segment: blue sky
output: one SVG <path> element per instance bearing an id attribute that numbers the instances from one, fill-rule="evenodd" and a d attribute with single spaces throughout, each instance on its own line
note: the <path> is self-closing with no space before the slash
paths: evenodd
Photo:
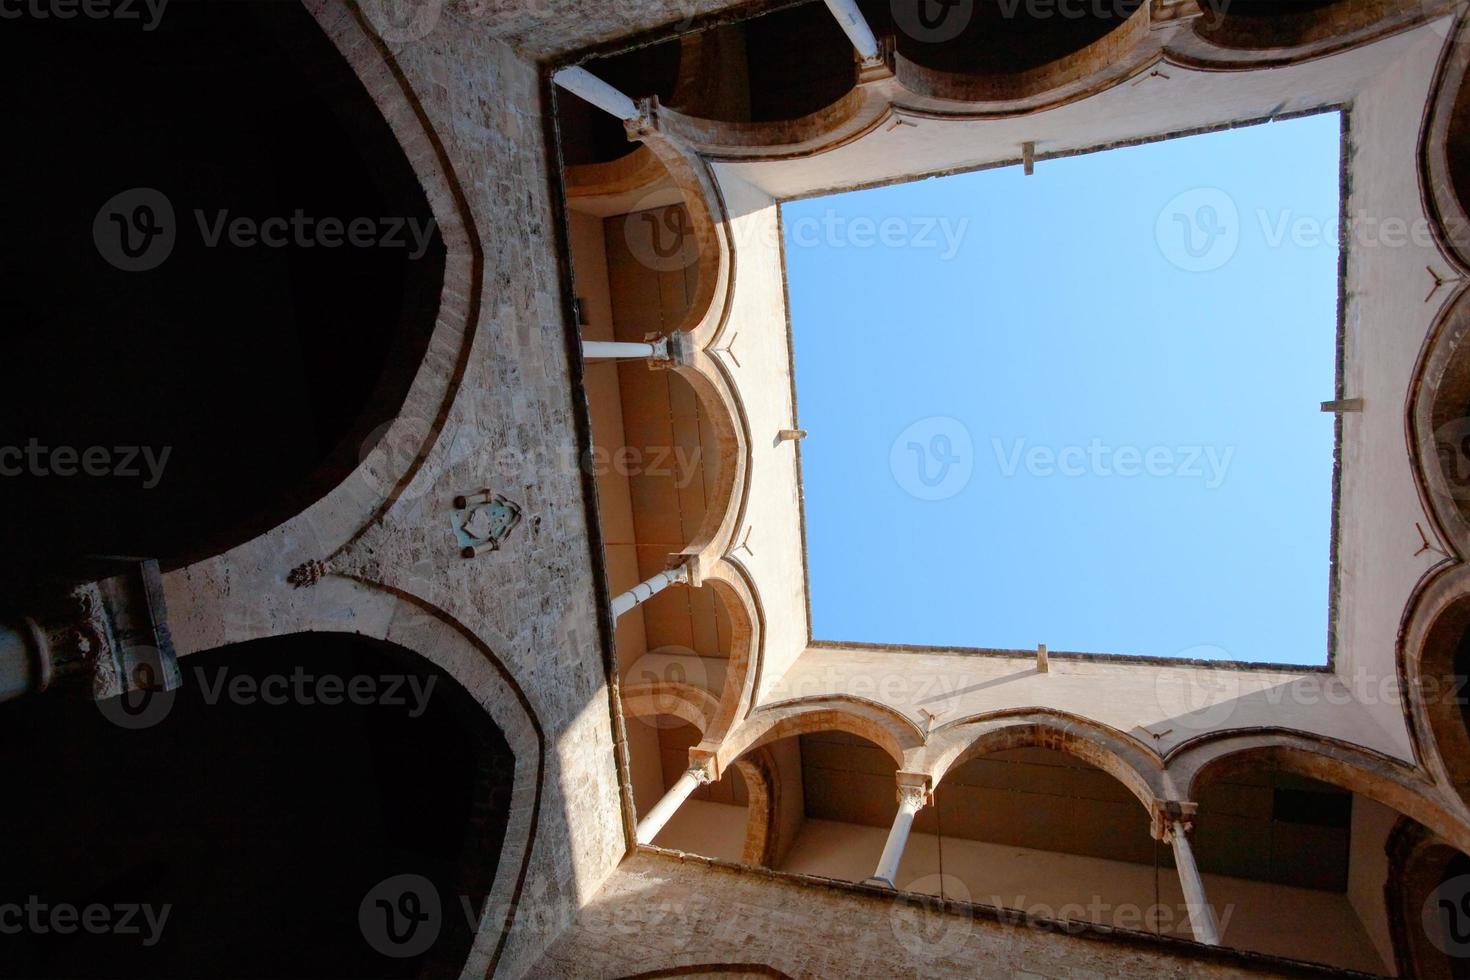
<path id="1" fill-rule="evenodd" d="M 1306 664 L 1326 663 L 1334 421 L 1318 405 L 1334 397 L 1337 324 L 1340 116 L 1326 114 L 1038 163 L 1033 177 L 1009 167 L 786 203 L 783 214 L 800 422 L 811 434 L 801 446 L 814 637 L 829 640 L 1026 649 L 1044 642 L 1053 650 Z"/>

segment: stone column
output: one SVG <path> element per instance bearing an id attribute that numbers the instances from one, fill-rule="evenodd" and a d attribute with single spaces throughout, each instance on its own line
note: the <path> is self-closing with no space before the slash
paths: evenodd
<path id="1" fill-rule="evenodd" d="M 652 842 L 678 809 L 699 786 L 714 783 L 714 775 L 707 767 L 690 767 L 638 824 L 635 835 L 637 843 L 648 844 Z"/>
<path id="2" fill-rule="evenodd" d="M 616 117 L 626 121 L 638 118 L 640 114 L 637 106 L 631 98 L 582 67 L 569 67 L 557 71 L 553 76 L 554 83 Z"/>
<path id="3" fill-rule="evenodd" d="M 872 61 L 879 56 L 879 45 L 872 31 L 854 0 L 826 0 L 828 7 L 864 62 Z"/>
<path id="4" fill-rule="evenodd" d="M 691 582 L 689 565 L 685 563 L 674 568 L 661 572 L 630 590 L 613 598 L 611 605 L 613 615 L 615 619 L 662 591 L 672 584 L 687 584 Z"/>
<path id="5" fill-rule="evenodd" d="M 895 775 L 898 781 L 897 794 L 899 807 L 876 870 L 867 881 L 881 884 L 891 889 L 896 888 L 896 877 L 915 816 L 931 799 L 927 775 L 900 771 Z"/>
<path id="6" fill-rule="evenodd" d="M 1202 881 L 1189 841 L 1188 834 L 1190 827 L 1185 821 L 1176 819 L 1172 822 L 1168 836 L 1172 847 L 1194 937 L 1198 942 L 1210 945 L 1220 945 L 1219 926 L 1213 909 L 1206 897 Z"/>
<path id="7" fill-rule="evenodd" d="M 661 337 L 658 341 L 646 342 L 582 341 L 584 359 L 591 360 L 630 359 L 643 359 L 659 361 L 666 361 L 670 359 L 668 339 Z"/>

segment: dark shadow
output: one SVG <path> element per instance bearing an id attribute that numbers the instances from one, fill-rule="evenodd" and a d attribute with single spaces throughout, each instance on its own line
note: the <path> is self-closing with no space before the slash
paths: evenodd
<path id="1" fill-rule="evenodd" d="M 462 904 L 481 909 L 494 879 L 510 805 L 514 759 L 502 734 L 472 697 L 444 672 L 400 648 L 349 634 L 299 634 L 226 647 L 184 659 L 184 687 L 135 716 L 107 715 L 93 702 L 46 696 L 0 707 L 0 745 L 7 777 L 20 791 L 0 813 L 0 833 L 8 841 L 0 881 L 0 905 L 42 903 L 48 907 L 170 907 L 160 930 L 138 915 L 139 934 L 79 930 L 65 935 L 44 917 L 44 927 L 0 932 L 0 975 L 31 977 L 396 977 L 457 975 L 467 957 L 472 932 Z M 367 938 L 382 910 L 370 906 L 365 926 L 358 916 L 369 892 L 385 879 L 407 873 L 430 880 L 441 904 L 433 945 L 416 955 L 384 955 Z"/>
<path id="2" fill-rule="evenodd" d="M 0 77 L 13 97 L 0 110 L 9 140 L 0 164 L 5 206 L 0 209 L 0 282 L 8 312 L 0 337 L 0 509 L 4 591 L 68 568 L 80 555 L 113 554 L 159 557 L 166 568 L 221 552 L 270 529 L 326 494 L 351 472 L 401 405 L 433 330 L 446 254 L 424 193 L 390 128 L 346 62 L 300 3 L 173 0 L 152 26 L 144 4 L 131 5 L 144 19 L 8 17 L 0 34 Z M 19 461 L 13 451 L 35 445 L 45 451 Z"/>

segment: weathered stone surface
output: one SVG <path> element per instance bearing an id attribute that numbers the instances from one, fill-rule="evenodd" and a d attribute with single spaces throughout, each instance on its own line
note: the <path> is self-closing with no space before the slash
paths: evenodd
<path id="1" fill-rule="evenodd" d="M 1205 957 L 1203 948 L 1189 944 L 1097 933 L 1062 935 L 1039 926 L 1015 925 L 981 917 L 931 911 L 871 892 L 803 883 L 799 880 L 642 851 L 624 863 L 534 969 L 537 977 L 615 978 L 666 968 L 737 964 L 771 968 L 793 978 L 880 977 L 1048 977 L 1052 978 L 1149 977 L 1195 978 L 1286 975 L 1251 957 L 1221 954 Z"/>
<path id="2" fill-rule="evenodd" d="M 691 23 L 694 19 L 742 5 L 743 0 L 466 0 L 463 6 L 468 14 L 481 22 L 490 33 L 502 38 L 528 57 L 545 58 L 660 27 Z"/>

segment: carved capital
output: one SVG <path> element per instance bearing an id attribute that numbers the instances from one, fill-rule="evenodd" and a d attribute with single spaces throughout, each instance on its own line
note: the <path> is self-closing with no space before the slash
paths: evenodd
<path id="1" fill-rule="evenodd" d="M 1199 806 L 1195 802 L 1166 800 L 1155 803 L 1151 832 L 1154 839 L 1172 844 L 1176 824 L 1181 826 L 1186 835 L 1192 833 L 1195 815 Z"/>
<path id="2" fill-rule="evenodd" d="M 895 774 L 897 783 L 896 790 L 897 800 L 901 808 L 916 812 L 933 801 L 933 795 L 928 774 L 900 770 Z"/>
<path id="3" fill-rule="evenodd" d="M 629 139 L 635 141 L 661 135 L 658 119 L 658 102 L 656 96 L 650 96 L 637 100 L 638 116 L 624 121 L 625 131 Z"/>
<path id="4" fill-rule="evenodd" d="M 708 785 L 718 781 L 720 777 L 720 769 L 715 751 L 697 746 L 689 748 L 689 773 L 702 785 Z"/>

